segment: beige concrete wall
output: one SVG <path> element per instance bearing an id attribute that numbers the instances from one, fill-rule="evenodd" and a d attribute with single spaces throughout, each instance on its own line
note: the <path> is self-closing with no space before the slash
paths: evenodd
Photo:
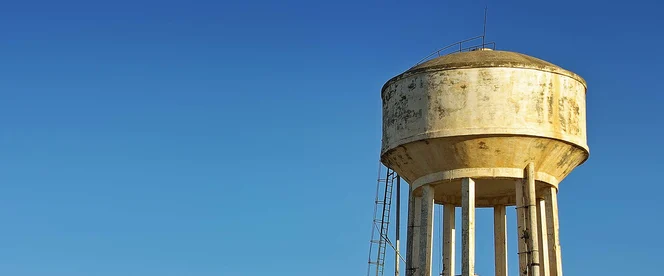
<path id="1" fill-rule="evenodd" d="M 392 149 L 399 145 L 422 139 L 463 135 L 510 134 L 542 136 L 568 141 L 586 149 L 586 131 L 585 87 L 581 82 L 566 76 L 532 69 L 514 68 L 474 68 L 427 72 L 402 79 L 389 85 L 383 95 L 384 129 L 382 153 Z"/>
<path id="2" fill-rule="evenodd" d="M 530 68 L 484 67 L 446 70 L 431 70 L 405 76 L 389 82 L 383 89 L 383 128 L 382 161 L 394 169 L 411 183 L 419 185 L 464 177 L 522 177 L 522 170 L 530 161 L 536 164 L 537 180 L 556 185 L 575 167 L 584 161 L 588 155 L 586 131 L 585 84 L 575 78 L 566 75 Z"/>

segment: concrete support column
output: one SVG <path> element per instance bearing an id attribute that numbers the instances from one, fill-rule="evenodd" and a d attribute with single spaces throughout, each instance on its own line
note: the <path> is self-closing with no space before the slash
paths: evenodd
<path id="1" fill-rule="evenodd" d="M 540 258 L 540 276 L 550 276 L 550 269 L 548 253 L 548 243 L 546 217 L 546 212 L 545 201 L 541 199 L 538 199 L 537 209 L 538 235 L 539 248 Z"/>
<path id="2" fill-rule="evenodd" d="M 421 208 L 421 197 L 416 197 L 412 185 L 409 190 L 408 213 L 407 238 L 406 257 L 406 276 L 415 276 L 417 271 L 417 267 L 419 263 L 418 255 L 419 253 L 419 241 L 420 233 L 419 235 L 420 218 L 421 212 L 419 211 Z"/>
<path id="3" fill-rule="evenodd" d="M 507 276 L 507 269 L 508 265 L 507 260 L 507 244 L 506 213 L 506 209 L 504 205 L 494 206 L 494 228 L 495 268 L 495 276 Z"/>
<path id="4" fill-rule="evenodd" d="M 462 181 L 462 253 L 462 276 L 475 276 L 475 194 L 475 182 L 470 178 L 463 178 Z"/>
<path id="5" fill-rule="evenodd" d="M 419 244 L 420 242 L 418 258 L 419 263 L 416 275 L 421 276 L 431 276 L 432 268 L 432 256 L 433 250 L 432 246 L 433 236 L 434 202 L 434 189 L 431 185 L 426 185 L 420 188 L 422 191 L 420 214 Z"/>
<path id="6" fill-rule="evenodd" d="M 527 242 L 529 254 L 529 276 L 539 276 L 540 269 L 539 267 L 540 261 L 538 241 L 537 218 L 537 207 L 535 171 L 534 162 L 527 165 L 526 174 L 526 179 L 527 181 L 525 197 L 526 197 L 527 209 L 526 217 L 527 221 L 527 227 L 528 235 Z"/>
<path id="7" fill-rule="evenodd" d="M 526 210 L 524 207 L 525 198 L 524 197 L 524 188 L 525 180 L 518 180 L 515 182 L 516 196 L 516 208 L 517 232 L 519 268 L 519 276 L 528 276 L 528 255 L 527 257 L 528 249 L 526 239 L 528 233 L 526 229 Z"/>
<path id="8" fill-rule="evenodd" d="M 395 257 L 395 276 L 400 276 L 400 263 L 401 261 L 400 256 L 401 252 L 398 250 L 396 250 Z M 395 248 L 399 248 L 400 246 L 400 241 L 398 240 L 396 240 L 395 244 Z"/>
<path id="9" fill-rule="evenodd" d="M 455 209 L 456 207 L 452 204 L 444 204 L 443 225 L 443 263 L 442 276 L 455 276 L 455 239 L 456 235 L 455 230 Z"/>
<path id="10" fill-rule="evenodd" d="M 559 237 L 558 203 L 557 200 L 557 191 L 555 187 L 550 187 L 545 190 L 544 195 L 547 233 L 548 239 L 547 238 L 548 248 L 548 254 L 550 270 L 550 276 L 563 276 L 562 270 L 561 251 Z"/>

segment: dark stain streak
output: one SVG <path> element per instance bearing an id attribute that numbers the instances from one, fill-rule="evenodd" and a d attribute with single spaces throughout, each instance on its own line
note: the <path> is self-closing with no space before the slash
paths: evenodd
<path id="1" fill-rule="evenodd" d="M 543 121 L 543 117 L 544 109 L 543 111 L 544 104 L 545 92 L 544 87 L 538 94 L 536 97 L 535 102 L 537 114 L 537 119 L 539 123 L 542 123 Z"/>
<path id="2" fill-rule="evenodd" d="M 416 86 L 415 81 L 412 81 L 408 86 L 409 90 L 412 90 L 416 88 Z"/>
<path id="3" fill-rule="evenodd" d="M 553 109 L 553 96 L 551 91 L 549 91 L 549 95 L 547 96 L 548 112 L 548 122 L 551 124 L 553 124 L 553 118 L 554 114 Z"/>
<path id="4" fill-rule="evenodd" d="M 575 151 L 565 151 L 563 155 L 558 161 L 557 166 L 557 167 L 561 168 L 569 163 L 571 157 L 574 152 Z"/>

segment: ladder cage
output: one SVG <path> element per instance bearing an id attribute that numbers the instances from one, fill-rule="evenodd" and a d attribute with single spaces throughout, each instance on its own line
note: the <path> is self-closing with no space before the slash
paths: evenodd
<path id="1" fill-rule="evenodd" d="M 397 173 L 389 168 L 382 172 L 383 166 L 379 165 L 375 199 L 374 204 L 374 210 L 370 243 L 367 276 L 375 275 L 376 276 L 384 276 L 387 246 L 394 247 L 391 242 L 388 236 L 389 230 L 391 213 L 392 197 L 395 182 L 398 177 Z"/>

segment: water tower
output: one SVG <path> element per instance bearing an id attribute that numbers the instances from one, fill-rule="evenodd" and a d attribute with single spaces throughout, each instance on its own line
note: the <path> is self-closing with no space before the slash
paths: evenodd
<path id="1" fill-rule="evenodd" d="M 560 182 L 590 155 L 586 140 L 586 83 L 580 76 L 551 63 L 520 53 L 479 48 L 471 51 L 453 53 L 426 61 L 389 80 L 382 88 L 383 126 L 381 161 L 410 184 L 405 275 L 432 276 L 433 209 L 435 204 L 443 205 L 443 276 L 455 276 L 455 207 L 461 207 L 462 217 L 460 224 L 462 234 L 461 271 L 464 276 L 475 275 L 475 208 L 494 208 L 495 261 L 496 275 L 507 275 L 506 206 L 517 206 L 519 275 L 562 275 L 558 222 L 557 194 Z"/>

